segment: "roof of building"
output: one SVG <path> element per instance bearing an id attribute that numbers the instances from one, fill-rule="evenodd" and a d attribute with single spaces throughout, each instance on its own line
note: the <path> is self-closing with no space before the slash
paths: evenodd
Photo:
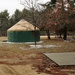
<path id="1" fill-rule="evenodd" d="M 31 31 L 35 30 L 33 25 L 25 20 L 23 19 L 21 20 L 17 23 L 7 30 L 8 31 Z M 36 30 L 38 30 L 40 29 L 36 27 Z"/>

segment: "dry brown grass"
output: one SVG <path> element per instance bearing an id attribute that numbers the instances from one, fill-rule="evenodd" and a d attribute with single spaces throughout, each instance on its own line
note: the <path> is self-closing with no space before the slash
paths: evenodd
<path id="1" fill-rule="evenodd" d="M 36 44 L 43 45 L 54 45 L 59 46 L 61 47 L 47 48 L 38 48 L 40 49 L 36 48 L 32 48 L 31 50 L 30 45 L 32 44 L 20 44 L 16 43 L 18 44 L 14 43 L 3 43 L 5 42 L 2 43 L 1 41 L 0 46 L 0 57 L 4 56 L 2 57 L 6 56 L 13 57 L 23 55 L 27 55 L 33 53 L 39 53 L 52 52 L 75 52 L 75 42 L 64 41 L 63 39 L 58 39 L 52 38 L 51 40 L 43 39 L 41 39 L 42 43 L 38 43 Z M 0 41 L 7 39 L 5 38 L 7 37 L 4 37 L 2 38 L 1 36 Z"/>
<path id="2" fill-rule="evenodd" d="M 57 52 L 75 52 L 75 42 L 64 41 L 63 39 L 53 38 L 50 40 L 46 40 L 48 39 L 44 38 L 40 40 L 43 42 L 41 43 L 36 43 L 39 45 L 54 45 L 59 46 L 61 47 L 51 48 L 38 48 L 40 49 L 36 48 L 32 48 L 31 50 L 30 45 L 32 44 L 24 44 L 12 43 L 14 44 L 10 43 L 4 43 L 4 42 L 2 43 L 1 41 L 0 46 L 0 65 L 3 64 L 5 65 L 3 66 L 2 66 L 5 73 L 6 72 L 6 74 L 3 75 L 8 75 L 8 71 L 7 72 L 5 70 L 6 69 L 7 71 L 8 69 L 12 72 L 10 73 L 9 74 L 10 75 L 14 75 L 12 74 L 17 75 L 23 75 L 22 71 L 23 72 L 26 73 L 24 72 L 28 71 L 27 74 L 28 75 L 36 75 L 34 74 L 38 75 L 36 74 L 41 73 L 40 75 L 48 75 L 48 73 L 52 75 L 63 75 L 63 74 L 68 75 L 72 75 L 70 74 L 74 75 L 75 73 L 75 66 L 71 68 L 67 69 L 69 68 L 64 68 L 66 69 L 62 68 L 61 69 L 58 67 L 53 67 L 53 65 L 51 65 L 53 62 L 52 62 L 46 58 L 43 54 L 43 53 L 48 52 L 52 53 Z M 41 64 L 42 65 L 46 66 L 45 69 L 42 70 L 44 71 L 41 71 L 39 70 L 43 68 L 40 68 Z M 1 36 L 0 41 L 5 40 L 8 38 L 4 37 L 2 38 Z M 48 64 L 51 64 L 49 65 L 51 67 L 49 68 L 48 68 Z M 51 69 L 51 70 L 48 71 L 46 68 Z M 29 71 L 33 73 L 30 74 L 28 70 L 31 70 Z M 3 73 L 1 70 L 0 73 Z M 10 69 L 12 68 L 14 68 L 14 69 Z M 32 70 L 30 69 L 31 67 L 32 69 Z M 17 70 L 18 68 L 19 70 L 19 71 Z M 1 67 L 0 68 L 2 71 Z M 58 72 L 59 74 L 56 73 Z M 41 74 L 44 73 L 46 74 Z M 13 72 L 14 70 L 14 74 Z M 10 67 L 11 65 L 11 68 Z M 25 70 L 22 70 L 23 69 Z M 71 70 L 73 71 L 70 71 Z M 62 74 L 61 73 L 62 71 Z"/>

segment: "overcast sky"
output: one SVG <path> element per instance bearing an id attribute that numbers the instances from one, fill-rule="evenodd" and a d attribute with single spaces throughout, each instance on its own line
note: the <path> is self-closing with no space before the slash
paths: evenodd
<path id="1" fill-rule="evenodd" d="M 0 12 L 5 10 L 9 10 L 7 11 L 11 14 L 9 15 L 12 15 L 16 9 L 22 10 L 24 7 L 24 6 L 20 4 L 20 0 L 0 0 Z M 49 0 L 40 0 L 40 2 L 44 3 L 48 1 L 51 1 Z"/>

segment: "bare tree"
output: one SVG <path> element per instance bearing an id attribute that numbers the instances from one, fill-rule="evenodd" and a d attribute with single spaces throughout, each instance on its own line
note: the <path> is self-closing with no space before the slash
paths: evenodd
<path id="1" fill-rule="evenodd" d="M 35 44 L 36 46 L 36 11 L 40 9 L 40 6 L 38 4 L 38 0 L 20 0 L 20 2 L 24 7 L 26 9 L 30 10 L 30 11 L 32 15 L 32 19 L 31 20 L 34 26 L 35 33 L 34 34 Z"/>

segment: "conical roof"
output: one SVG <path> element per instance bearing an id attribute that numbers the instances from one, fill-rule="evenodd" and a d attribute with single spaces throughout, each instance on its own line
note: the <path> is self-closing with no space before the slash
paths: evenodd
<path id="1" fill-rule="evenodd" d="M 34 26 L 30 23 L 23 19 L 21 20 L 17 23 L 7 30 L 8 31 L 33 31 L 34 30 Z M 36 30 L 38 30 L 40 29 L 36 27 Z"/>

